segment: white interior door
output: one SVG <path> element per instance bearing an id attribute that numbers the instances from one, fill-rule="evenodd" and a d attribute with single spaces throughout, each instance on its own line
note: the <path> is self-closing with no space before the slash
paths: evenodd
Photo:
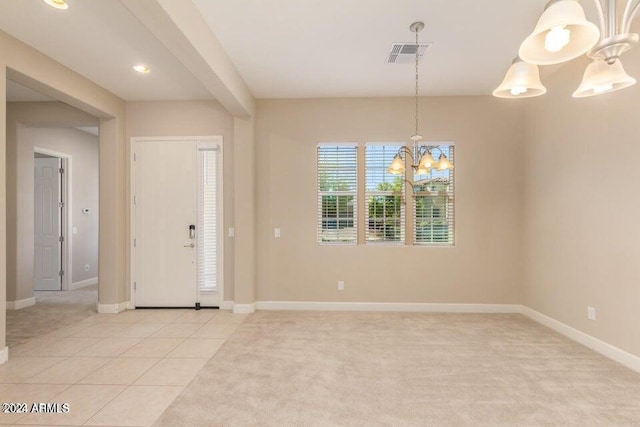
<path id="1" fill-rule="evenodd" d="M 60 158 L 34 158 L 34 178 L 35 192 L 34 207 L 35 215 L 34 244 L 35 248 L 34 259 L 34 290 L 61 290 L 61 218 L 61 177 L 60 172 L 61 162 Z"/>
<path id="2" fill-rule="evenodd" d="M 135 300 L 137 307 L 187 307 L 195 305 L 197 290 L 197 257 L 196 240 L 190 237 L 190 226 L 196 226 L 198 217 L 197 202 L 197 150 L 195 141 L 138 141 L 135 145 Z"/>

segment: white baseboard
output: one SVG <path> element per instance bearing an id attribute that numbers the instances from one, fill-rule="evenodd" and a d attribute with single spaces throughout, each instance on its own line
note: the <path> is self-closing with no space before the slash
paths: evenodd
<path id="1" fill-rule="evenodd" d="M 253 304 L 240 304 L 234 303 L 233 308 L 233 313 L 236 314 L 247 314 L 254 313 L 256 304 L 252 303 Z"/>
<path id="2" fill-rule="evenodd" d="M 293 310 L 316 311 L 365 311 L 388 312 L 426 312 L 449 313 L 521 313 L 521 306 L 517 304 L 463 304 L 431 303 L 383 303 L 361 302 L 328 302 L 296 301 L 259 301 L 255 303 L 255 308 L 259 310 Z"/>
<path id="3" fill-rule="evenodd" d="M 222 306 L 221 304 L 220 309 L 227 310 L 233 310 L 234 308 L 234 301 L 223 301 Z"/>
<path id="4" fill-rule="evenodd" d="M 3 364 L 7 362 L 9 357 L 9 351 L 8 347 L 5 346 L 1 351 L 0 349 L 0 364 Z"/>
<path id="5" fill-rule="evenodd" d="M 6 304 L 6 309 L 9 310 L 17 310 L 28 307 L 34 305 L 35 305 L 36 301 L 35 302 L 35 297 L 31 297 L 25 299 L 13 301 L 7 301 Z"/>
<path id="6" fill-rule="evenodd" d="M 98 277 L 93 277 L 95 278 L 91 278 L 84 280 L 72 283 L 69 290 L 75 290 L 89 286 L 95 285 L 98 284 Z"/>
<path id="7" fill-rule="evenodd" d="M 115 304 L 97 304 L 97 309 L 98 313 L 111 314 L 116 314 L 120 312 L 126 311 L 130 304 L 129 300 L 121 303 Z"/>
<path id="8" fill-rule="evenodd" d="M 635 371 L 640 372 L 640 357 L 634 355 L 585 333 L 530 308 L 522 306 L 521 313 L 527 317 L 597 352 Z"/>

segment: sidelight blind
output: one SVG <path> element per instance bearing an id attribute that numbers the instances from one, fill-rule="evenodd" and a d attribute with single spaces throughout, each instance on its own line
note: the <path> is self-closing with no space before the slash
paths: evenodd
<path id="1" fill-rule="evenodd" d="M 455 229 L 454 216 L 455 169 L 439 171 L 434 168 L 426 175 L 414 174 L 414 189 L 415 193 L 414 208 L 414 241 L 416 245 L 436 245 L 449 246 L 454 244 L 454 235 Z M 455 150 L 453 145 L 447 144 L 441 144 L 431 150 L 433 157 L 437 161 L 440 153 L 444 153 L 451 163 L 455 164 Z M 419 146 L 416 146 L 414 151 L 418 151 Z"/>
<path id="2" fill-rule="evenodd" d="M 317 162 L 318 240 L 319 244 L 357 244 L 357 145 L 350 143 L 341 144 L 333 143 L 319 144 L 317 148 Z"/>
<path id="3" fill-rule="evenodd" d="M 219 151 L 214 148 L 199 149 L 200 175 L 199 217 L 198 260 L 198 286 L 201 291 L 214 292 L 218 290 L 218 255 L 217 251 L 218 227 L 218 173 Z"/>
<path id="4" fill-rule="evenodd" d="M 390 174 L 386 171 L 402 144 L 367 144 L 365 148 L 366 200 L 366 212 L 365 235 L 367 244 L 376 244 L 380 243 L 393 244 L 404 244 L 405 238 L 405 206 L 402 202 L 404 190 L 404 176 Z"/>

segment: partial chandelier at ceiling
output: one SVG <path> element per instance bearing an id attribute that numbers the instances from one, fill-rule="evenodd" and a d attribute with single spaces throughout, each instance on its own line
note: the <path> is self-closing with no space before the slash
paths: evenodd
<path id="1" fill-rule="evenodd" d="M 624 9 L 619 15 L 616 0 L 589 0 L 595 3 L 599 21 L 597 25 L 587 20 L 579 0 L 550 0 L 533 31 L 522 43 L 517 56 L 501 84 L 492 94 L 497 97 L 508 98 L 525 98 L 543 95 L 546 91 L 540 80 L 538 66 L 564 63 L 585 54 L 592 60 L 584 72 L 581 85 L 572 95 L 576 98 L 593 96 L 611 92 L 634 85 L 637 81 L 625 72 L 620 59 L 621 55 L 635 45 L 640 38 L 638 34 L 630 32 L 631 23 L 640 11 L 640 0 L 626 0 Z"/>
<path id="2" fill-rule="evenodd" d="M 455 167 L 437 145 L 427 146 L 422 145 L 417 150 L 417 156 L 420 160 L 418 164 L 414 164 L 414 158 L 410 149 L 406 146 L 402 146 L 395 155 L 387 171 L 391 174 L 398 175 L 404 175 L 406 170 L 405 165 L 405 159 L 410 157 L 411 161 L 410 167 L 420 175 L 428 175 L 432 169 L 440 171 L 447 170 Z M 419 21 L 411 24 L 409 28 L 415 35 L 415 94 L 414 98 L 415 104 L 415 129 L 414 133 L 409 139 L 416 144 L 424 138 L 419 132 L 419 116 L 418 112 L 419 102 L 419 32 L 424 29 L 424 23 Z M 441 151 L 437 163 L 431 154 L 434 149 Z M 404 181 L 413 186 L 413 184 L 405 179 Z"/>

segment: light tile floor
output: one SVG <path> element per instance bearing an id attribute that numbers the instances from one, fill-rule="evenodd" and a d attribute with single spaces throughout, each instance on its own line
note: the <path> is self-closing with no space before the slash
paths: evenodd
<path id="1" fill-rule="evenodd" d="M 10 348 L 10 361 L 0 367 L 0 402 L 48 403 L 69 403 L 71 412 L 64 414 L 8 414 L 0 412 L 0 425 L 38 425 L 151 426 L 244 320 L 247 316 L 214 310 L 131 310 L 116 315 L 108 314 L 94 315 L 46 335 L 36 337 Z"/>
<path id="2" fill-rule="evenodd" d="M 7 330 L 7 344 L 10 348 L 57 329 L 63 334 L 71 335 L 74 330 L 73 325 L 88 317 L 96 315 L 96 304 L 98 297 L 97 284 L 87 287 L 72 291 L 34 291 L 36 305 L 18 310 L 6 310 Z"/>

